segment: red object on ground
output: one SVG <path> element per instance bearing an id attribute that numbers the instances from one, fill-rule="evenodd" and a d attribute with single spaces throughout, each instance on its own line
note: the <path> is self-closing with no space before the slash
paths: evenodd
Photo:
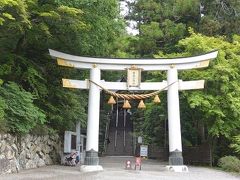
<path id="1" fill-rule="evenodd" d="M 136 157 L 135 162 L 135 171 L 136 169 L 136 168 L 138 165 L 141 171 L 141 157 Z"/>

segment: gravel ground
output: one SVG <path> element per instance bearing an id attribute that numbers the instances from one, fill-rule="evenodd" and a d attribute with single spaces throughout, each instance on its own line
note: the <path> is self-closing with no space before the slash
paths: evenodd
<path id="1" fill-rule="evenodd" d="M 0 180 L 133 180 L 137 179 L 146 180 L 174 180 L 178 179 L 189 180 L 240 180 L 240 174 L 236 174 L 228 173 L 221 171 L 209 168 L 200 167 L 196 167 L 190 166 L 188 173 L 176 173 L 167 171 L 165 167 L 167 163 L 154 160 L 143 160 L 142 170 L 125 170 L 124 168 L 126 159 L 132 161 L 135 159 L 128 157 L 105 157 L 100 159 L 100 163 L 103 167 L 104 171 L 99 172 L 83 173 L 79 171 L 79 167 L 55 166 L 51 166 L 28 170 L 21 171 L 20 173 L 16 174 L 1 175 Z"/>

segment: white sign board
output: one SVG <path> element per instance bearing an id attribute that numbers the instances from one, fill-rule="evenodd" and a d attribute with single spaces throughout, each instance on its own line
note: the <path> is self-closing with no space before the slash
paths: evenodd
<path id="1" fill-rule="evenodd" d="M 72 132 L 70 131 L 65 131 L 64 140 L 64 153 L 71 153 L 71 144 L 72 142 L 71 143 L 72 137 L 71 139 L 72 135 Z"/>
<path id="2" fill-rule="evenodd" d="M 132 66 L 132 67 L 128 69 L 127 74 L 127 79 L 128 87 L 139 87 L 141 82 L 141 69 L 137 68 L 136 66 Z"/>
<path id="3" fill-rule="evenodd" d="M 147 157 L 148 155 L 148 145 L 141 145 L 140 148 L 140 156 L 143 157 Z"/>
<path id="4" fill-rule="evenodd" d="M 138 143 L 141 144 L 143 143 L 143 140 L 141 136 L 139 136 L 138 139 Z"/>

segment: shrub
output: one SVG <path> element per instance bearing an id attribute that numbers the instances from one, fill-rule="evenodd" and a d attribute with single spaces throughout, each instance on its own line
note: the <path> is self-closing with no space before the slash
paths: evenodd
<path id="1" fill-rule="evenodd" d="M 34 98 L 32 94 L 19 87 L 16 83 L 10 82 L 0 86 L 0 124 L 5 126 L 5 127 L 9 129 L 10 132 L 14 133 L 25 134 L 27 133 L 38 124 L 43 124 L 46 120 L 45 114 L 44 114 L 42 110 L 37 107 L 33 102 Z"/>
<path id="2" fill-rule="evenodd" d="M 233 137 L 233 142 L 230 146 L 234 151 L 240 155 L 240 135 L 236 136 Z"/>
<path id="3" fill-rule="evenodd" d="M 218 166 L 222 168 L 223 170 L 228 171 L 236 172 L 240 172 L 240 161 L 237 157 L 233 156 L 227 156 L 220 158 L 218 162 Z"/>

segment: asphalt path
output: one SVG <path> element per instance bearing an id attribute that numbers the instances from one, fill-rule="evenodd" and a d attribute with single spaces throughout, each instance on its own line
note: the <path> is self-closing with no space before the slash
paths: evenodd
<path id="1" fill-rule="evenodd" d="M 8 174 L 0 176 L 0 180 L 176 180 L 180 179 L 185 180 L 240 180 L 240 174 L 229 173 L 218 170 L 212 168 L 204 167 L 199 167 L 189 166 L 189 172 L 185 172 L 181 173 L 171 172 L 166 170 L 166 162 L 163 162 L 155 160 L 143 160 L 142 165 L 142 170 L 136 169 L 138 170 L 134 170 L 134 166 L 132 166 L 132 169 L 125 169 L 125 164 L 126 160 L 130 160 L 133 165 L 134 159 L 133 157 L 105 157 L 100 159 L 100 164 L 103 166 L 104 170 L 100 172 L 90 172 L 86 173 L 80 172 L 79 167 L 59 166 L 58 165 L 43 167 L 35 169 L 25 170 L 15 174 Z"/>

